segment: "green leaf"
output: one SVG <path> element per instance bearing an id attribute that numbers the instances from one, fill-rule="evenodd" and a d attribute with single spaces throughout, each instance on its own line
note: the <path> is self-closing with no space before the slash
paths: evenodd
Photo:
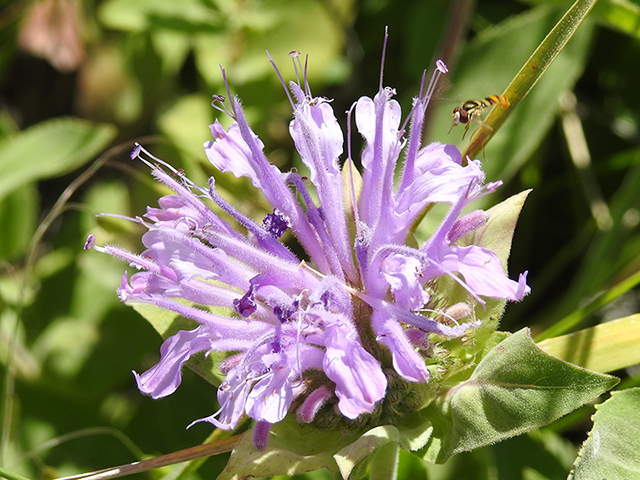
<path id="1" fill-rule="evenodd" d="M 622 32 L 636 37 L 640 37 L 640 6 L 636 3 L 626 0 L 599 0 L 593 8 L 590 16 L 602 25 L 616 29 Z M 526 3 L 535 5 L 542 4 L 557 4 L 559 0 L 526 0 Z M 569 1 L 563 3 L 569 4 Z"/>
<path id="2" fill-rule="evenodd" d="M 221 21 L 221 13 L 214 6 L 216 2 L 203 2 L 199 0 L 184 0 L 177 2 L 170 0 L 140 0 L 133 2 L 126 0 L 109 0 L 100 4 L 99 19 L 110 28 L 128 31 L 140 31 L 158 28 L 187 32 L 191 33 L 199 31 L 211 31 L 219 28 Z"/>
<path id="3" fill-rule="evenodd" d="M 238 13 L 227 25 L 227 31 L 220 34 L 201 34 L 194 37 L 194 52 L 197 69 L 210 86 L 221 85 L 220 64 L 224 65 L 235 86 L 254 82 L 267 78 L 270 83 L 275 76 L 264 50 L 269 51 L 278 66 L 290 65 L 291 60 L 288 54 L 293 48 L 308 54 L 310 61 L 305 75 L 312 84 L 318 80 L 340 81 L 348 77 L 349 67 L 341 56 L 344 47 L 343 26 L 349 22 L 349 10 L 354 1 L 333 2 L 331 9 L 321 2 L 310 0 L 282 0 L 271 2 L 256 2 L 238 6 Z M 242 95 L 250 120 L 252 114 L 264 115 L 264 111 L 257 111 L 258 107 L 271 103 L 274 99 L 265 97 L 265 85 L 252 94 L 247 90 Z M 289 68 L 283 74 L 287 80 L 292 73 Z M 243 38 L 243 42 L 237 42 L 238 35 Z M 285 99 L 284 95 L 276 98 Z M 250 100 L 249 95 L 255 96 Z"/>
<path id="4" fill-rule="evenodd" d="M 633 388 L 628 390 L 613 392 L 611 398 L 602 404 L 596 406 L 596 412 L 593 418 L 594 426 L 577 459 L 572 472 L 569 476 L 568 480 L 591 480 L 595 479 L 618 480 L 628 480 L 638 478 L 640 471 L 640 417 L 638 413 L 640 409 L 640 388 Z"/>
<path id="5" fill-rule="evenodd" d="M 423 447 L 430 437 L 433 430 L 428 420 L 418 412 L 401 419 L 397 425 L 378 426 L 364 433 L 353 442 L 336 453 L 334 457 L 342 475 L 345 479 L 349 476 L 356 464 L 375 451 L 375 456 L 385 454 L 379 451 L 384 450 L 392 445 L 398 445 L 409 452 Z M 373 457 L 374 463 L 378 460 Z"/>
<path id="6" fill-rule="evenodd" d="M 599 23 L 613 28 L 638 38 L 640 37 L 640 6 L 636 3 L 631 2 L 627 0 L 600 0 L 594 8 L 592 14 Z"/>
<path id="7" fill-rule="evenodd" d="M 132 303 L 131 306 L 150 323 L 159 334 L 165 339 L 175 334 L 181 330 L 191 330 L 197 327 L 198 323 L 193 320 L 187 319 L 174 312 L 157 307 L 153 305 L 138 303 Z"/>
<path id="8" fill-rule="evenodd" d="M 116 134 L 115 128 L 109 125 L 96 125 L 83 120 L 72 118 L 65 118 L 43 122 L 24 131 L 4 139 L 0 144 L 0 200 L 21 186 L 40 179 L 61 175 L 72 171 L 90 160 L 106 147 Z"/>
<path id="9" fill-rule="evenodd" d="M 397 475 L 400 449 L 397 443 L 389 443 L 376 450 L 371 459 L 370 466 L 370 473 L 369 480 L 397 480 Z M 342 477 L 346 479 L 349 477 Z"/>
<path id="10" fill-rule="evenodd" d="M 519 215 L 530 190 L 526 190 L 507 199 L 487 211 L 488 217 L 487 223 L 462 239 L 461 243 L 468 245 L 476 245 L 484 247 L 495 253 L 501 261 L 504 269 L 506 271 L 513 237 Z"/>
<path id="11" fill-rule="evenodd" d="M 397 444 L 400 440 L 398 429 L 393 426 L 388 425 L 374 428 L 361 436 L 355 441 L 342 449 L 334 455 L 335 460 L 344 479 L 348 478 L 356 464 L 373 452 L 392 444 Z"/>
<path id="12" fill-rule="evenodd" d="M 480 363 L 469 379 L 450 390 L 439 405 L 433 404 L 425 409 L 434 426 L 433 436 L 421 454 L 425 459 L 439 463 L 446 461 L 451 455 L 483 446 L 541 427 L 568 413 L 613 387 L 619 381 L 615 377 L 587 370 L 570 364 L 546 354 L 534 344 L 527 329 L 523 329 L 509 337 L 492 349 Z"/>
<path id="13" fill-rule="evenodd" d="M 38 192 L 35 185 L 26 184 L 12 192 L 0 202 L 0 223 L 3 227 L 0 231 L 0 260 L 13 260 L 25 254 L 29 245 L 36 227 L 38 212 Z"/>
<path id="14" fill-rule="evenodd" d="M 554 356 L 583 367 L 601 372 L 609 372 L 629 367 L 640 363 L 640 313 L 611 321 L 570 334 L 545 340 L 538 344 L 539 348 Z"/>

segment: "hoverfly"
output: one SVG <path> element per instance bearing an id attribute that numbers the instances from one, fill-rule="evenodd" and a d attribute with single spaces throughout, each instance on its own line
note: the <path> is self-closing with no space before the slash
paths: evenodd
<path id="1" fill-rule="evenodd" d="M 455 108 L 452 113 L 453 121 L 452 125 L 449 131 L 450 132 L 453 127 L 461 123 L 466 125 L 465 131 L 462 138 L 465 136 L 470 126 L 470 122 L 476 117 L 482 114 L 485 109 L 495 104 L 499 104 L 503 108 L 507 108 L 510 104 L 509 100 L 504 96 L 500 95 L 492 95 L 480 100 L 469 100 L 463 103 L 462 106 Z"/>

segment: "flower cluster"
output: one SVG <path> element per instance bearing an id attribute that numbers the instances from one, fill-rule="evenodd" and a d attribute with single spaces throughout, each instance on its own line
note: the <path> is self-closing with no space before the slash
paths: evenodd
<path id="1" fill-rule="evenodd" d="M 425 359 L 434 339 L 459 338 L 480 325 L 471 314 L 476 305 L 483 306 L 487 297 L 517 301 L 530 291 L 523 273 L 517 282 L 508 278 L 496 254 L 478 245 L 459 245 L 459 239 L 487 223 L 486 212 L 461 213 L 473 200 L 496 189 L 500 183 L 485 184 L 479 161 L 465 160 L 454 146 L 435 143 L 421 146 L 422 125 L 434 80 L 415 99 L 405 124 L 401 125 L 401 107 L 393 98 L 395 91 L 381 86 L 374 98 L 361 97 L 349 112 L 366 143 L 361 155 L 362 175 L 356 170 L 349 154 L 341 169 L 344 137 L 328 99 L 313 97 L 305 79 L 290 84 L 293 118 L 289 129 L 300 157 L 308 169 L 308 180 L 295 172 L 282 172 L 266 158 L 263 144 L 249 127 L 238 98 L 214 96 L 214 106 L 232 116 L 233 122 L 227 130 L 217 121 L 210 127 L 214 139 L 204 145 L 209 160 L 218 170 L 249 178 L 274 207 L 261 224 L 242 214 L 217 193 L 213 177 L 205 188 L 194 184 L 184 175 L 137 145 L 132 154 L 149 165 L 155 178 L 176 193 L 159 199 L 159 208 L 148 208 L 145 218 L 132 219 L 147 227 L 142 239 L 146 249 L 140 256 L 113 245 L 95 248 L 122 259 L 141 271 L 128 278 L 125 272 L 118 292 L 122 301 L 153 304 L 200 323 L 194 331 L 180 331 L 162 343 L 160 363 L 140 375 L 134 372 L 140 390 L 156 399 L 169 395 L 181 384 L 181 366 L 196 352 L 229 351 L 220 368 L 226 377 L 218 390 L 219 411 L 203 420 L 223 429 L 234 429 L 245 414 L 255 420 L 254 443 L 260 449 L 266 445 L 269 428 L 293 410 L 301 424 L 334 417 L 354 420 L 381 413 L 394 385 L 429 384 L 431 372 Z M 414 223 L 436 202 L 449 205 L 448 214 L 426 242 L 416 247 L 405 244 Z M 452 279 L 468 293 L 465 304 L 446 305 L 437 290 L 442 278 Z M 302 261 L 279 238 L 290 231 L 307 254 Z M 211 307 L 226 307 L 232 315 L 215 314 Z M 439 61 L 435 78 L 447 68 Z"/>

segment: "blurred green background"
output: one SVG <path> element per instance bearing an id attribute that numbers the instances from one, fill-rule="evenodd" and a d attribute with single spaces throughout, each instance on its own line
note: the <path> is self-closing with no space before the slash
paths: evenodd
<path id="1" fill-rule="evenodd" d="M 464 101 L 501 93 L 571 3 L 561 0 L 362 0 L 103 0 L 0 1 L 0 369 L 2 373 L 0 466 L 36 479 L 72 474 L 138 460 L 141 454 L 158 455 L 201 443 L 212 432 L 209 424 L 185 425 L 216 410 L 215 388 L 187 370 L 180 390 L 158 402 L 138 394 L 131 370 L 143 371 L 156 362 L 161 338 L 134 310 L 120 304 L 115 293 L 126 264 L 82 247 L 88 233 L 95 233 L 98 245 L 113 242 L 140 252 L 140 230 L 126 222 L 94 216 L 102 212 L 139 216 L 163 194 L 142 164 L 129 161 L 128 153 L 136 141 L 201 183 L 213 173 L 201 145 L 211 137 L 208 127 L 219 113 L 210 107 L 212 93 L 226 94 L 219 65 L 225 67 L 231 90 L 241 97 L 251 124 L 264 141 L 271 160 L 283 170 L 300 165 L 287 130 L 292 111 L 264 50 L 268 50 L 286 79 L 295 78 L 288 53 L 296 49 L 309 56 L 308 76 L 314 95 L 330 97 L 341 123 L 347 125 L 343 113 L 362 95 L 373 96 L 377 91 L 384 27 L 390 27 L 384 83 L 395 88 L 406 114 L 424 69 L 431 71 L 437 57 L 445 60 L 451 69 L 430 117 L 427 139 L 464 146 L 462 126 L 450 132 L 452 108 Z M 521 190 L 532 188 L 517 229 L 509 268 L 512 273 L 528 270 L 533 293 L 520 304 L 508 306 L 501 328 L 512 332 L 526 325 L 538 333 L 636 273 L 640 266 L 640 61 L 640 1 L 601 0 L 536 87 L 486 147 L 484 162 L 488 180 L 504 179 L 505 185 L 486 201 L 492 204 Z M 565 478 L 579 442 L 584 440 L 592 407 L 585 407 L 549 428 L 458 457 L 444 467 L 429 467 L 403 453 L 400 478 L 525 480 Z M 269 207 L 247 181 L 215 174 L 221 192 L 256 219 Z M 639 311 L 637 289 L 632 289 L 581 321 L 582 328 Z M 210 458 L 192 478 L 215 478 L 227 457 Z M 637 384 L 633 370 L 618 373 Z M 166 471 L 155 471 L 145 475 L 160 479 Z M 308 478 L 331 478 L 321 471 Z M 426 221 L 421 233 L 433 227 Z"/>

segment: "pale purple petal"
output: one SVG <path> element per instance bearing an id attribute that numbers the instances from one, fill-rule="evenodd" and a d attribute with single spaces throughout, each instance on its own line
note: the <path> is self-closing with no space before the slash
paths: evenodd
<path id="1" fill-rule="evenodd" d="M 445 255 L 437 260 L 438 264 L 433 266 L 435 270 L 441 269 L 439 274 L 446 272 L 456 272 L 461 274 L 468 289 L 472 294 L 493 298 L 501 298 L 513 301 L 519 301 L 530 292 L 530 288 L 526 285 L 526 276 L 517 282 L 508 278 L 503 269 L 500 259 L 492 252 L 482 247 L 472 245 L 467 247 L 453 246 L 448 249 Z M 428 276 L 433 276 L 432 272 L 424 272 Z"/>
<path id="2" fill-rule="evenodd" d="M 334 325 L 326 327 L 327 342 L 324 369 L 325 373 L 336 385 L 335 392 L 339 400 L 338 407 L 341 413 L 348 418 L 354 419 L 362 414 L 371 412 L 377 402 L 383 398 L 387 385 L 387 381 L 379 362 L 361 346 L 354 332 L 343 326 Z"/>
<path id="3" fill-rule="evenodd" d="M 244 177 L 250 178 L 252 183 L 255 188 L 261 189 L 260 177 L 252 160 L 252 153 L 249 147 L 241 135 L 237 122 L 232 123 L 227 131 L 217 120 L 210 127 L 214 141 L 205 142 L 205 152 L 210 162 L 220 171 L 233 173 L 237 178 Z M 261 149 L 265 146 L 254 133 L 253 135 L 254 139 Z"/>
<path id="4" fill-rule="evenodd" d="M 357 128 L 367 142 L 361 158 L 364 170 L 363 175 L 363 185 L 359 203 L 361 220 L 365 222 L 370 228 L 377 228 L 380 224 L 380 230 L 374 233 L 374 243 L 388 243 L 387 234 L 390 224 L 381 224 L 381 218 L 386 217 L 390 221 L 392 210 L 392 201 L 394 186 L 393 182 L 396 163 L 403 144 L 399 130 L 401 115 L 401 109 L 398 103 L 390 98 L 396 93 L 392 89 L 386 88 L 379 91 L 373 100 L 367 97 L 361 97 L 356 104 L 355 111 Z M 378 233 L 382 236 L 376 239 Z"/>
<path id="5" fill-rule="evenodd" d="M 394 368 L 399 375 L 406 380 L 412 382 L 426 382 L 429 378 L 429 372 L 426 367 L 424 359 L 420 356 L 411 343 L 398 322 L 392 318 L 387 317 L 384 311 L 376 311 L 372 318 L 372 325 L 377 335 L 377 341 L 389 348 L 392 355 L 392 359 Z"/>
<path id="6" fill-rule="evenodd" d="M 325 243 L 325 252 L 329 249 L 335 250 L 341 269 L 333 268 L 333 273 L 340 276 L 343 270 L 350 279 L 357 280 L 357 276 L 351 253 L 342 192 L 342 181 L 338 164 L 338 157 L 342 153 L 343 135 L 332 108 L 324 99 L 303 99 L 294 110 L 295 119 L 290 123 L 290 132 L 302 160 L 309 169 L 311 182 L 315 185 L 324 212 L 331 212 L 323 218 L 330 236 Z M 297 97 L 301 96 L 302 92 L 298 92 Z M 294 89 L 298 87 L 293 83 Z"/>
<path id="7" fill-rule="evenodd" d="M 421 267 L 422 263 L 419 259 L 395 253 L 388 256 L 382 261 L 381 268 L 381 272 L 389 284 L 391 291 L 394 295 L 396 306 L 410 310 L 416 310 L 422 308 L 429 299 L 429 295 L 424 289 L 421 283 L 422 275 Z"/>
<path id="8" fill-rule="evenodd" d="M 484 174 L 477 163 L 469 162 L 465 167 L 460 164 L 459 152 L 452 145 L 432 144 L 421 151 L 420 174 L 407 188 L 398 193 L 395 210 L 398 215 L 408 212 L 411 219 L 429 203 L 439 202 L 453 204 L 459 201 L 462 196 L 471 196 L 468 191 L 469 184 L 480 185 L 484 180 Z"/>
<path id="9" fill-rule="evenodd" d="M 208 328 L 203 325 L 192 331 L 181 331 L 165 340 L 160 348 L 161 358 L 158 364 L 140 375 L 133 371 L 138 387 L 141 392 L 149 395 L 155 399 L 167 396 L 174 392 L 181 383 L 181 369 L 184 363 L 193 355 L 198 352 L 210 350 L 212 342 L 216 339 L 216 335 Z"/>
<path id="10" fill-rule="evenodd" d="M 311 182 L 318 184 L 318 175 L 339 175 L 338 158 L 342 154 L 343 134 L 332 109 L 329 103 L 322 99 L 314 99 L 300 102 L 294 111 L 295 118 L 290 123 L 289 130 L 298 151 L 303 161 L 309 170 Z"/>
<path id="11" fill-rule="evenodd" d="M 246 403 L 246 414 L 259 421 L 265 421 L 273 424 L 281 421 L 285 416 L 291 404 L 293 397 L 292 387 L 288 381 L 290 370 L 286 365 L 279 365 L 274 367 L 272 372 L 256 383 L 248 396 Z"/>

